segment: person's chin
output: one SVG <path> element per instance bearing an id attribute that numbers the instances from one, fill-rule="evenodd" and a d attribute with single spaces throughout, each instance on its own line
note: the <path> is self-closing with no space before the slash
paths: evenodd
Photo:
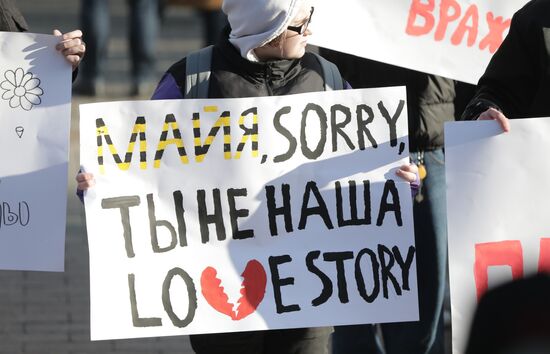
<path id="1" fill-rule="evenodd" d="M 302 45 L 296 49 L 296 54 L 297 54 L 301 56 L 305 53 L 306 49 L 306 47 L 307 43 L 305 42 L 304 41 L 303 45 Z"/>

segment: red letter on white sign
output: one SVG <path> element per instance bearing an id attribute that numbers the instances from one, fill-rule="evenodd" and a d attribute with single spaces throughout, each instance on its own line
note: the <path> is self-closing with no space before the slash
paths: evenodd
<path id="1" fill-rule="evenodd" d="M 406 31 L 407 34 L 415 36 L 420 36 L 429 33 L 434 26 L 435 20 L 432 14 L 434 10 L 435 4 L 434 0 L 429 0 L 427 4 L 422 3 L 421 0 L 413 0 L 410 8 Z M 418 16 L 424 17 L 424 24 L 421 26 L 415 25 L 417 17 Z"/>
<path id="2" fill-rule="evenodd" d="M 487 270 L 489 266 L 507 265 L 511 267 L 513 279 L 518 279 L 523 277 L 523 255 L 522 246 L 520 241 L 506 241 L 477 244 L 475 246 L 475 259 L 474 272 L 478 301 L 488 288 L 488 275 Z"/>

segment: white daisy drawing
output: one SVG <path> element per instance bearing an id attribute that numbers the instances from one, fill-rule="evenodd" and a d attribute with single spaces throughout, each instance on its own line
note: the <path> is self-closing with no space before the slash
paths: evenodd
<path id="1" fill-rule="evenodd" d="M 7 70 L 4 74 L 5 80 L 0 83 L 0 88 L 4 90 L 2 95 L 2 99 L 9 101 L 9 106 L 12 108 L 20 107 L 28 112 L 34 106 L 41 104 L 41 100 L 40 96 L 43 95 L 43 90 L 39 87 L 41 82 L 39 78 L 36 77 L 30 72 L 25 73 L 22 68 L 17 68 L 15 71 Z"/>

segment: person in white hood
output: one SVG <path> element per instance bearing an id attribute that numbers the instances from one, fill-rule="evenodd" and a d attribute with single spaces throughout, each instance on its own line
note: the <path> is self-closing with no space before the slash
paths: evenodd
<path id="1" fill-rule="evenodd" d="M 228 39 L 240 52 L 242 57 L 252 61 L 262 61 L 274 59 L 295 59 L 300 58 L 304 55 L 308 37 L 311 33 L 308 27 L 314 8 L 309 6 L 307 0 L 226 0 L 223 4 L 223 10 L 227 15 L 232 28 Z M 299 29 L 292 32 L 292 28 Z"/>
<path id="2" fill-rule="evenodd" d="M 212 48 L 207 97 L 195 98 L 238 98 L 282 95 L 321 91 L 325 91 L 325 79 L 320 59 L 313 54 L 306 51 L 307 40 L 311 32 L 309 25 L 315 10 L 307 0 L 225 0 L 222 9 L 227 14 L 230 26 L 225 36 Z M 192 347 L 197 354 L 327 354 L 331 328 L 322 327 L 195 335 L 190 336 Z M 153 95 L 153 99 L 176 99 L 188 97 L 186 57 L 175 64 L 165 73 Z M 398 172 L 399 176 L 410 182 L 417 181 L 416 165 L 405 165 Z M 78 173 L 77 178 L 79 190 L 85 190 L 94 184 L 93 174 L 88 173 Z M 340 76 L 343 88 L 351 88 Z"/>
<path id="3" fill-rule="evenodd" d="M 230 34 L 213 47 L 208 97 L 213 98 L 220 98 L 275 95 L 316 91 L 324 91 L 322 70 L 316 59 L 308 57 L 305 63 L 299 59 L 304 57 L 308 37 L 311 33 L 308 27 L 314 9 L 303 0 L 224 0 L 223 11 L 227 14 L 231 28 Z M 194 351 L 198 354 L 327 354 L 331 328 L 303 328 L 293 329 L 196 335 L 191 335 L 190 340 Z M 185 58 L 169 69 L 162 79 L 153 95 L 153 99 L 170 99 L 183 98 L 185 94 Z M 79 191 L 85 190 L 94 185 L 95 181 L 91 173 L 80 172 L 76 177 Z"/>

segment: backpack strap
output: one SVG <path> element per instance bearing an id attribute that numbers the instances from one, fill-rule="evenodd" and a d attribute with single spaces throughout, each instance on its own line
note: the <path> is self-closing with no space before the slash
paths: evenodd
<path id="1" fill-rule="evenodd" d="M 316 53 L 312 53 L 317 59 L 322 68 L 325 84 L 325 91 L 338 90 L 343 90 L 344 86 L 343 80 L 337 66 L 333 63 L 327 60 L 323 57 Z"/>
<path id="2" fill-rule="evenodd" d="M 191 53 L 186 56 L 186 78 L 184 99 L 202 98 L 208 98 L 209 81 L 210 81 L 213 46 L 209 46 Z M 325 83 L 325 91 L 340 90 L 344 88 L 343 80 L 337 66 L 316 53 L 312 52 L 321 66 Z"/>
<path id="3" fill-rule="evenodd" d="M 193 52 L 186 56 L 186 78 L 184 99 L 202 98 L 208 98 L 209 81 L 210 81 L 213 46 L 209 46 Z"/>

